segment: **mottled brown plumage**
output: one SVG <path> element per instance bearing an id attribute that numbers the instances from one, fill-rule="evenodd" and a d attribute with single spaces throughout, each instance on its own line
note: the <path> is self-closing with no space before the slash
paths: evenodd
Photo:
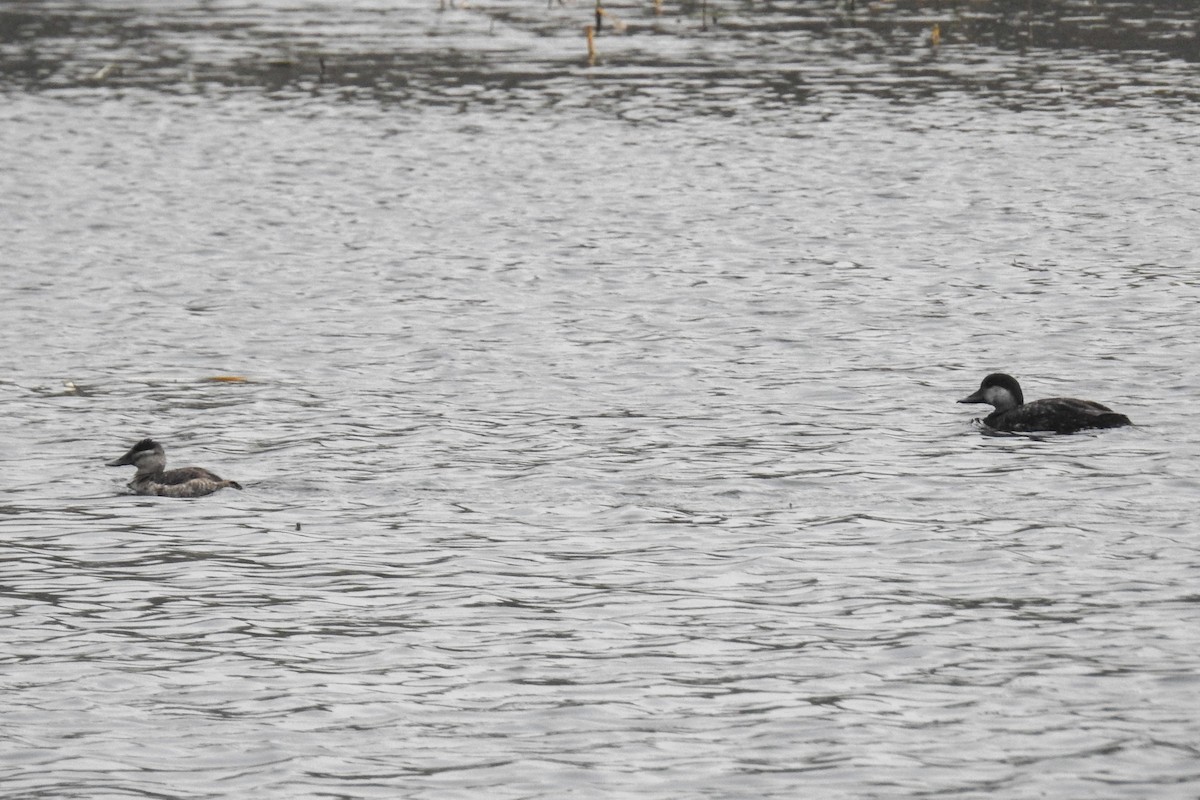
<path id="1" fill-rule="evenodd" d="M 165 470 L 166 459 L 162 446 L 150 439 L 143 439 L 132 447 L 125 455 L 106 464 L 110 466 L 134 465 L 138 471 L 128 485 L 136 494 L 188 498 L 204 496 L 227 487 L 241 490 L 242 486 L 235 481 L 225 480 L 205 469 L 197 467 L 187 467 L 171 470 Z"/>

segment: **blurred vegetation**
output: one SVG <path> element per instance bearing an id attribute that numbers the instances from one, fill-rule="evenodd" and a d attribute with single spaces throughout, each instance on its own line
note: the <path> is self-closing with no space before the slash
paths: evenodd
<path id="1" fill-rule="evenodd" d="M 599 19 L 593 0 L 427 0 L 389 11 L 346 9 L 331 15 L 320 8 L 275 8 L 271 3 L 215 13 L 190 3 L 128 4 L 12 0 L 0 6 L 0 90 L 33 90 L 109 83 L 170 89 L 204 83 L 276 88 L 312 85 L 362 87 L 386 93 L 426 74 L 454 75 L 453 80 L 516 84 L 584 64 L 584 25 Z M 790 32 L 837 43 L 838 52 L 852 54 L 871 50 L 894 55 L 928 44 L 942 49 L 987 48 L 1014 53 L 1040 49 L 1122 54 L 1200 63 L 1200 0 L 759 0 L 663 0 L 616 0 L 604 4 L 604 25 L 596 32 L 601 63 L 652 68 L 660 64 L 655 41 L 734 37 L 770 42 Z M 523 59 L 496 31 L 562 44 Z M 618 56 L 607 41 L 616 36 L 645 43 Z M 363 16 L 376 34 L 363 36 L 361 21 L 342 35 L 338 26 Z"/>

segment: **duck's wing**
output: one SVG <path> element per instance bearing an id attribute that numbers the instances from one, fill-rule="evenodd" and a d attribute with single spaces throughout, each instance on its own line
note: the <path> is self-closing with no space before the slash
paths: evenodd
<path id="1" fill-rule="evenodd" d="M 219 476 L 205 469 L 197 467 L 186 467 L 165 471 L 156 481 L 165 485 L 174 485 L 186 483 L 193 480 L 202 481 L 211 481 L 219 483 L 224 482 Z"/>
<path id="2" fill-rule="evenodd" d="M 1069 433 L 1088 428 L 1108 428 L 1119 427 L 1132 424 L 1125 415 L 1114 412 L 1108 407 L 1098 402 L 1071 398 L 1049 398 L 1029 403 L 1022 407 L 1026 412 L 1029 421 L 1039 427 L 1029 427 L 1028 430 L 1049 430 L 1061 433 Z"/>
<path id="3" fill-rule="evenodd" d="M 1080 413 L 1113 413 L 1112 409 L 1100 403 L 1094 401 L 1071 398 L 1051 398 L 1053 402 L 1058 403 L 1076 410 Z"/>

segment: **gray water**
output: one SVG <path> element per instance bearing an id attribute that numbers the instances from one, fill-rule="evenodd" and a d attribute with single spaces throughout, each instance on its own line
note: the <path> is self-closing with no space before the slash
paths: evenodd
<path id="1" fill-rule="evenodd" d="M 1199 434 L 1190 420 L 1199 383 L 1200 86 L 1194 10 L 1187 4 L 878 3 L 716 4 L 716 25 L 695 6 L 613 6 L 588 65 L 583 32 L 590 3 L 430 3 L 0 3 L 0 366 L 3 499 L 0 503 L 0 777 L 6 798 L 1200 797 Z M 981 407 L 955 404 L 995 369 L 1016 374 L 1029 397 L 1071 395 L 1103 401 L 1133 418 L 1136 427 L 1068 436 L 990 436 L 973 422 Z M 127 495 L 130 470 L 102 466 L 146 435 L 162 440 L 173 465 L 201 464 L 246 486 L 194 501 Z"/>

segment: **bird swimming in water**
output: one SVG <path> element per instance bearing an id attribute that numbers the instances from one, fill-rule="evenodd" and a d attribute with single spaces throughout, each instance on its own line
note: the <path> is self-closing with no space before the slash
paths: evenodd
<path id="1" fill-rule="evenodd" d="M 190 498 L 204 496 L 226 487 L 243 489 L 236 481 L 225 480 L 205 469 L 197 467 L 187 467 L 165 471 L 166 458 L 162 446 L 148 437 L 138 442 L 124 456 L 107 463 L 107 466 L 134 465 L 137 470 L 133 479 L 128 485 L 135 494 Z"/>
<path id="2" fill-rule="evenodd" d="M 1057 433 L 1070 433 L 1093 428 L 1112 428 L 1131 425 L 1129 418 L 1097 402 L 1067 398 L 1049 398 L 1025 403 L 1019 383 L 1012 376 L 1001 373 L 993 373 L 984 378 L 978 390 L 958 403 L 987 403 L 996 409 L 983 420 L 984 425 L 997 431 L 1020 432 L 1051 431 Z"/>

